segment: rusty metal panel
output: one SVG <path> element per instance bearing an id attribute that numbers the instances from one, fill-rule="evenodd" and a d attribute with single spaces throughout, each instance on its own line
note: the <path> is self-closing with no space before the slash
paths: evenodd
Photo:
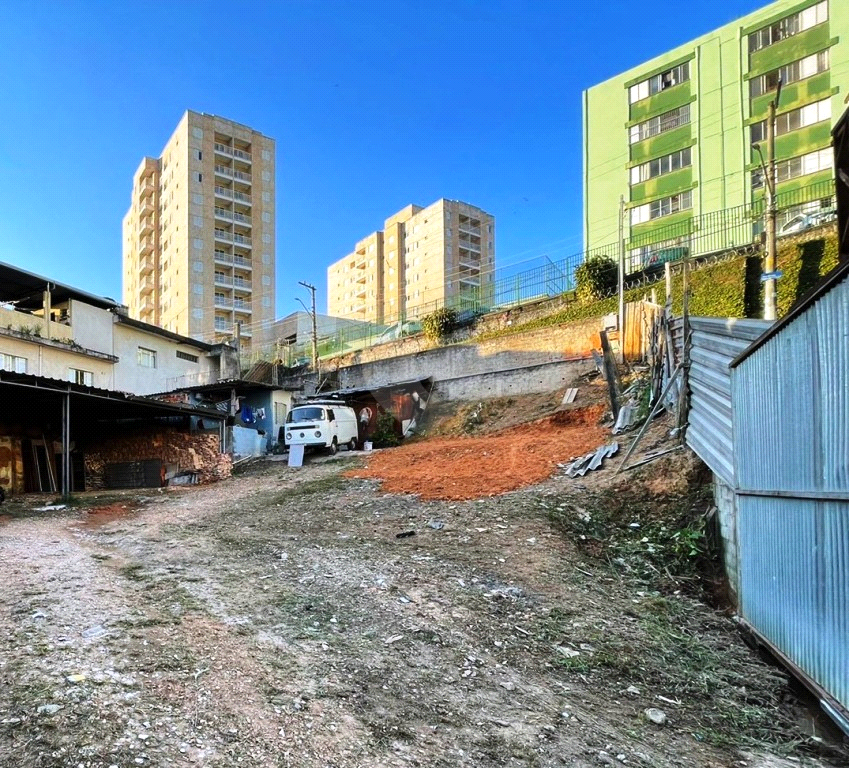
<path id="1" fill-rule="evenodd" d="M 686 437 L 687 443 L 728 486 L 735 486 L 730 371 L 728 364 L 772 324 L 766 321 L 694 317 L 689 319 L 691 337 L 689 379 L 690 407 Z M 683 323 L 677 319 L 673 327 L 673 336 L 679 355 L 683 339 Z"/>
<path id="2" fill-rule="evenodd" d="M 820 500 L 739 495 L 737 500 L 740 583 L 740 615 L 845 708 L 849 708 L 849 665 L 846 658 L 849 633 L 849 500 L 824 501 Z"/>
<path id="3" fill-rule="evenodd" d="M 845 281 L 823 296 L 805 312 L 771 338 L 733 369 L 732 384 L 734 407 L 735 450 L 737 455 L 739 489 L 844 492 L 849 498 L 849 281 Z"/>

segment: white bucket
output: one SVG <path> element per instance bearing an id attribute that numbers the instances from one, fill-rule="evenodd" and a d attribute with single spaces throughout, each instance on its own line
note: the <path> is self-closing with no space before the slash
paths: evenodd
<path id="1" fill-rule="evenodd" d="M 372 451 L 373 445 L 371 441 L 365 441 L 363 444 L 363 450 L 366 451 Z"/>

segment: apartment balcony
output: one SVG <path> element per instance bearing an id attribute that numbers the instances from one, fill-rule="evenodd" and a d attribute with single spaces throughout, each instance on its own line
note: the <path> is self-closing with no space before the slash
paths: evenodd
<path id="1" fill-rule="evenodd" d="M 469 271 L 474 275 L 479 275 L 480 273 L 481 264 L 477 261 L 466 259 L 461 256 L 458 263 L 461 270 Z"/>
<path id="2" fill-rule="evenodd" d="M 139 275 L 143 277 L 155 272 L 155 261 L 152 255 L 148 255 L 139 259 L 138 264 Z"/>
<path id="3" fill-rule="evenodd" d="M 216 274 L 214 277 L 214 283 L 221 286 L 232 287 L 233 283 L 233 279 L 229 276 Z"/>
<path id="4" fill-rule="evenodd" d="M 140 302 L 139 306 L 139 310 L 141 314 L 151 313 L 155 310 L 155 305 L 152 299 L 147 298 Z"/>
<path id="5" fill-rule="evenodd" d="M 233 277 L 232 282 L 232 286 L 237 290 L 248 291 L 252 291 L 252 282 L 253 281 L 238 277 Z"/>
<path id="6" fill-rule="evenodd" d="M 459 232 L 479 236 L 481 235 L 481 229 L 480 225 L 473 225 L 468 222 L 459 222 Z"/>
<path id="7" fill-rule="evenodd" d="M 458 283 L 462 286 L 480 288 L 480 280 L 479 276 L 465 275 L 460 275 L 458 278 Z"/>
<path id="8" fill-rule="evenodd" d="M 139 254 L 142 255 L 148 254 L 152 252 L 154 248 L 154 238 L 151 236 L 147 236 L 139 238 Z"/>
<path id="9" fill-rule="evenodd" d="M 252 247 L 252 240 L 249 236 L 241 235 L 237 233 L 232 233 L 225 230 L 215 229 L 214 234 L 215 239 L 224 242 L 237 244 L 244 247 Z"/>
<path id="10" fill-rule="evenodd" d="M 216 153 L 235 158 L 248 163 L 252 163 L 252 155 L 248 152 L 216 142 L 214 145 L 214 149 Z"/>
<path id="11" fill-rule="evenodd" d="M 252 270 L 252 263 L 251 259 L 238 255 L 234 255 L 232 258 L 232 264 L 236 267 L 248 270 Z"/>
<path id="12" fill-rule="evenodd" d="M 253 204 L 251 195 L 231 189 L 215 185 L 215 195 L 219 197 L 243 203 L 249 205 Z"/>
<path id="13" fill-rule="evenodd" d="M 252 220 L 250 216 L 226 209 L 218 207 L 216 207 L 214 211 L 216 218 L 223 219 L 229 221 L 236 222 L 248 227 L 252 227 Z"/>
<path id="14" fill-rule="evenodd" d="M 155 287 L 155 282 L 153 278 L 149 276 L 144 276 L 139 282 L 139 294 L 143 297 L 151 293 Z"/>
<path id="15" fill-rule="evenodd" d="M 227 321 L 216 318 L 214 325 L 214 331 L 221 333 L 232 333 L 232 324 Z"/>
<path id="16" fill-rule="evenodd" d="M 147 178 L 140 183 L 138 192 L 140 200 L 144 200 L 154 193 L 156 190 L 157 186 L 151 179 Z"/>
<path id="17" fill-rule="evenodd" d="M 354 294 L 355 298 L 360 299 L 360 298 L 365 299 L 367 295 L 367 291 L 365 287 L 361 287 L 363 288 L 357 290 Z"/>
<path id="18" fill-rule="evenodd" d="M 474 253 L 480 254 L 481 250 L 480 242 L 475 243 L 470 241 L 466 241 L 461 239 L 458 242 L 459 247 L 463 249 L 471 251 Z"/>
<path id="19" fill-rule="evenodd" d="M 241 181 L 248 184 L 251 184 L 251 175 L 225 166 L 215 165 L 215 173 L 220 176 Z"/>
<path id="20" fill-rule="evenodd" d="M 215 250 L 214 255 L 214 261 L 221 264 L 232 265 L 235 258 L 230 254 L 226 252 L 218 250 Z"/>
<path id="21" fill-rule="evenodd" d="M 154 218 L 151 211 L 151 213 L 140 218 L 139 225 L 139 235 L 142 236 L 154 231 Z"/>
<path id="22" fill-rule="evenodd" d="M 233 302 L 230 298 L 222 296 L 216 295 L 214 299 L 214 306 L 217 308 L 222 308 L 231 309 L 233 306 Z"/>
<path id="23" fill-rule="evenodd" d="M 245 313 L 250 314 L 252 311 L 252 303 L 248 301 L 236 299 L 232 302 L 233 308 L 236 313 Z"/>

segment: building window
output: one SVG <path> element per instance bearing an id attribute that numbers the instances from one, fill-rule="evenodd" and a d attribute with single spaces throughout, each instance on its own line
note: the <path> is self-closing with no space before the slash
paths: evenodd
<path id="1" fill-rule="evenodd" d="M 828 9 L 827 0 L 819 3 L 782 19 L 749 35 L 749 54 L 753 53 L 787 38 L 791 37 L 828 20 Z"/>
<path id="2" fill-rule="evenodd" d="M 138 347 L 137 356 L 137 361 L 139 366 L 149 368 L 156 368 L 156 351 L 141 347 Z"/>
<path id="3" fill-rule="evenodd" d="M 781 161 L 776 163 L 776 181 L 780 183 L 802 176 L 833 168 L 833 151 L 830 147 Z M 764 186 L 763 171 L 757 168 L 752 174 L 752 189 L 758 189 Z"/>
<path id="4" fill-rule="evenodd" d="M 12 371 L 18 373 L 26 373 L 27 367 L 27 358 L 4 353 L 0 355 L 0 366 L 3 370 Z"/>
<path id="5" fill-rule="evenodd" d="M 629 92 L 629 99 L 631 104 L 690 80 L 689 61 L 684 63 L 672 68 L 630 87 Z"/>
<path id="6" fill-rule="evenodd" d="M 629 135 L 630 144 L 633 144 L 643 140 L 690 123 L 690 104 L 683 106 L 662 114 L 630 128 Z"/>
<path id="7" fill-rule="evenodd" d="M 644 182 L 650 179 L 691 166 L 691 148 L 687 148 L 655 159 L 631 168 L 630 176 L 632 185 Z"/>
<path id="8" fill-rule="evenodd" d="M 178 350 L 176 352 L 176 357 L 179 359 L 194 363 L 199 363 L 199 357 L 195 355 Z"/>
<path id="9" fill-rule="evenodd" d="M 81 369 L 69 368 L 68 375 L 68 380 L 73 383 L 88 386 L 93 386 L 93 372 L 87 371 Z"/>
<path id="10" fill-rule="evenodd" d="M 825 99 L 781 114 L 776 117 L 776 135 L 779 136 L 810 125 L 831 119 L 831 99 Z M 766 137 L 766 120 L 751 125 L 751 143 L 763 141 Z"/>
<path id="11" fill-rule="evenodd" d="M 829 69 L 829 51 L 828 49 L 790 63 L 781 67 L 751 79 L 750 84 L 750 98 L 754 99 L 766 93 L 773 92 L 776 88 L 780 77 L 783 86 L 809 78 Z"/>
<path id="12" fill-rule="evenodd" d="M 644 204 L 631 209 L 630 218 L 632 226 L 692 208 L 692 191 L 685 192 Z"/>

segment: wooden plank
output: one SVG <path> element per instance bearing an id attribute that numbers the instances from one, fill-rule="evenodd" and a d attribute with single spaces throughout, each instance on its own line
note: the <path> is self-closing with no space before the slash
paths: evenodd
<path id="1" fill-rule="evenodd" d="M 566 390 L 560 405 L 565 405 L 574 402 L 578 392 L 578 388 L 570 388 Z"/>
<path id="2" fill-rule="evenodd" d="M 600 333 L 606 382 L 614 420 L 618 417 L 619 407 L 617 392 L 618 388 L 618 374 L 606 331 L 601 331 Z"/>

